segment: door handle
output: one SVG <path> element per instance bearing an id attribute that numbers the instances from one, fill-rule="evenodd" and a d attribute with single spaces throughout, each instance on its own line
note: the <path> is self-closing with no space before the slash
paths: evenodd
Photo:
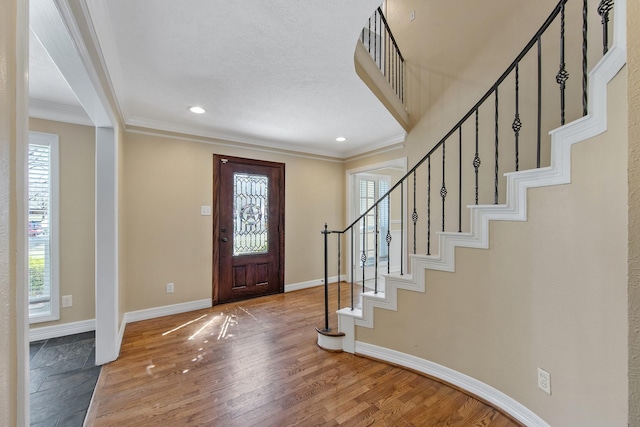
<path id="1" fill-rule="evenodd" d="M 228 242 L 228 238 L 226 237 L 219 239 L 223 242 Z"/>

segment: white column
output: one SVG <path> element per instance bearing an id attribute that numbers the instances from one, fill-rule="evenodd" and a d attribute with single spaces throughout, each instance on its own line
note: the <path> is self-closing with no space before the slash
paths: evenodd
<path id="1" fill-rule="evenodd" d="M 95 220 L 96 232 L 96 301 L 95 305 L 96 325 L 96 364 L 100 365 L 115 360 L 119 353 L 118 296 L 118 190 L 117 181 L 118 161 L 117 144 L 113 128 L 96 128 L 96 216 Z"/>

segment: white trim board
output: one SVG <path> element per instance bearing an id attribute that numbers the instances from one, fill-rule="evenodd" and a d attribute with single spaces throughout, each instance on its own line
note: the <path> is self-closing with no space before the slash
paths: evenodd
<path id="1" fill-rule="evenodd" d="M 324 285 L 324 279 L 316 279 L 314 280 L 285 285 L 284 290 L 285 293 Z M 332 276 L 328 278 L 330 284 L 334 283 L 338 281 L 338 276 Z M 346 275 L 340 275 L 340 281 L 346 281 Z"/>
<path id="2" fill-rule="evenodd" d="M 194 301 L 163 306 L 139 310 L 125 313 L 123 321 L 125 324 L 176 314 L 203 309 L 212 307 L 212 300 L 209 298 Z"/>
<path id="3" fill-rule="evenodd" d="M 29 342 L 31 342 L 82 333 L 96 330 L 96 323 L 95 319 L 90 319 L 88 320 L 80 321 L 48 326 L 33 328 L 29 329 Z"/>
<path id="4" fill-rule="evenodd" d="M 441 380 L 447 383 L 458 387 L 484 400 L 493 406 L 500 409 L 525 425 L 531 427 L 549 427 L 549 424 L 523 405 L 502 392 L 487 384 L 454 370 L 430 361 L 397 351 L 362 342 L 355 341 L 355 353 L 401 366 L 417 371 Z"/>

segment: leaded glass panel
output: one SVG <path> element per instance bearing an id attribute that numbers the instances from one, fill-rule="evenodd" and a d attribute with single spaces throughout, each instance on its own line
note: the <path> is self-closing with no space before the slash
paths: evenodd
<path id="1" fill-rule="evenodd" d="M 234 216 L 234 222 L 233 255 L 258 254 L 268 252 L 268 188 L 269 180 L 268 176 L 243 173 L 234 173 L 234 204 L 233 208 Z"/>

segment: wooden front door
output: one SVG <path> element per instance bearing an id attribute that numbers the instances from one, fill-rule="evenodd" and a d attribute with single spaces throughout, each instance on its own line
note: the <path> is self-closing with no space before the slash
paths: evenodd
<path id="1" fill-rule="evenodd" d="M 213 244 L 213 304 L 235 301 L 284 291 L 284 164 L 226 156 L 214 155 L 213 174 L 214 191 Z"/>

